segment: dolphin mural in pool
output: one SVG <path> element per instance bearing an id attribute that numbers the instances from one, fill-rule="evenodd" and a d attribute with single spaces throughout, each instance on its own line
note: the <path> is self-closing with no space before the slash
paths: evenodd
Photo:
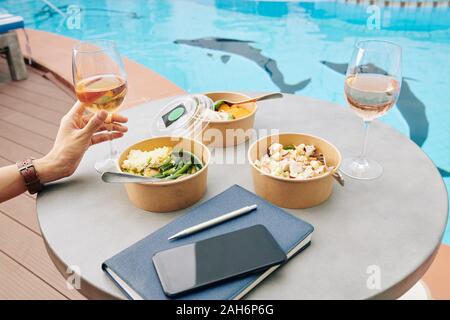
<path id="1" fill-rule="evenodd" d="M 410 133 L 410 138 L 419 146 L 423 145 L 428 136 L 429 128 L 429 123 L 426 115 L 424 103 L 413 93 L 407 81 L 410 78 L 403 78 L 399 97 L 396 105 L 408 125 Z M 347 70 L 348 64 L 342 63 L 335 63 L 327 61 L 321 61 L 322 64 L 339 73 L 345 75 Z M 450 172 L 439 167 L 438 169 L 442 176 L 446 177 L 450 177 Z M 377 67 L 373 66 L 371 67 L 375 68 Z M 379 69 L 375 71 L 381 71 Z"/>
<path id="2" fill-rule="evenodd" d="M 265 56 L 261 54 L 261 49 L 256 48 L 251 45 L 252 41 L 248 41 L 224 38 L 218 38 L 211 37 L 207 38 L 203 38 L 188 40 L 175 40 L 174 43 L 181 44 L 208 49 L 230 53 L 238 55 L 253 61 L 269 75 L 272 81 L 282 92 L 289 93 L 294 93 L 303 89 L 308 85 L 311 80 L 310 78 L 301 81 L 295 84 L 287 84 L 284 79 L 284 76 L 277 66 L 277 62 L 273 59 Z"/>

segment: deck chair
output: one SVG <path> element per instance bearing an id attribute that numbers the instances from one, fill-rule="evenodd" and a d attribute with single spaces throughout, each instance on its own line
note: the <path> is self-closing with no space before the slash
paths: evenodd
<path id="1" fill-rule="evenodd" d="M 18 29 L 24 29 L 24 22 L 22 17 L 9 14 L 0 14 L 0 52 L 6 53 L 7 60 L 12 80 L 23 80 L 27 78 L 27 71 L 21 50 L 16 31 Z"/>

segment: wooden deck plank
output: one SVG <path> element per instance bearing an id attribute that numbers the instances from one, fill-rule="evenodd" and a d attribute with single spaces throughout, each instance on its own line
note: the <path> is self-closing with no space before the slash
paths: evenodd
<path id="1" fill-rule="evenodd" d="M 52 139 L 57 135 L 58 126 L 54 124 L 49 123 L 36 118 L 31 115 L 29 115 L 22 113 L 0 106 L 0 119 L 10 123 L 19 127 L 30 131 L 33 133 Z"/>
<path id="2" fill-rule="evenodd" d="M 51 150 L 53 142 L 50 138 L 43 137 L 39 135 L 34 135 L 29 131 L 7 122 L 0 120 L 0 136 L 16 143 L 31 150 L 44 154 Z"/>
<path id="3" fill-rule="evenodd" d="M 19 145 L 16 143 L 6 139 L 0 136 L 0 156 L 10 161 L 15 162 L 31 157 L 40 158 L 43 154 L 29 149 Z"/>
<path id="4" fill-rule="evenodd" d="M 74 103 L 75 99 L 74 96 L 72 96 L 63 91 L 50 81 L 38 75 L 34 75 L 32 79 L 28 79 L 25 81 L 9 81 L 11 82 L 5 81 L 0 82 L 0 92 L 5 93 L 14 92 L 18 89 L 25 92 L 38 95 L 42 98 L 53 100 L 55 100 L 60 103 L 64 106 L 68 104 L 70 105 Z M 44 103 L 41 103 L 44 107 L 55 112 L 64 113 L 64 110 L 60 110 L 60 108 L 51 107 Z M 41 78 L 48 83 L 43 85 L 41 82 L 36 80 Z M 25 101 L 29 101 L 26 98 Z"/>
<path id="5" fill-rule="evenodd" d="M 68 290 L 64 279 L 53 264 L 48 255 L 43 241 L 41 237 L 5 215 L 0 213 L 0 250 L 21 264 L 26 268 L 33 271 L 37 276 L 60 292 L 63 295 L 71 299 L 85 299 L 82 295 L 75 290 Z"/>
<path id="6" fill-rule="evenodd" d="M 0 204 L 0 211 L 12 219 L 16 221 L 37 234 L 41 235 L 39 224 L 37 217 L 36 210 L 36 200 L 23 194 L 19 196 L 4 202 Z"/>
<path id="7" fill-rule="evenodd" d="M 40 94 L 25 90 L 17 86 L 0 86 L 0 92 L 6 95 L 19 98 L 25 102 L 31 103 L 41 107 L 49 109 L 62 113 L 66 113 L 70 108 L 71 104 L 64 101 L 53 99 L 46 97 L 44 97 Z"/>
<path id="8" fill-rule="evenodd" d="M 67 298 L 33 274 L 28 270 L 2 252 L 0 252 L 0 299 L 15 300 L 25 300 L 38 299 L 49 300 L 47 299 L 56 300 L 67 300 Z"/>
<path id="9" fill-rule="evenodd" d="M 68 96 L 74 98 L 72 99 L 77 100 L 73 87 L 72 83 L 69 84 L 61 82 L 60 78 L 59 78 L 53 73 L 49 71 L 46 71 L 43 77 L 48 80 L 52 82 L 54 86 L 58 88 L 62 91 Z"/>
<path id="10" fill-rule="evenodd" d="M 50 109 L 41 107 L 35 104 L 24 101 L 18 98 L 9 96 L 0 91 L 0 104 L 3 108 L 7 108 L 11 110 L 35 117 L 43 121 L 58 125 L 60 121 L 64 114 Z"/>
<path id="11" fill-rule="evenodd" d="M 4 158 L 0 157 L 0 167 L 6 166 L 12 164 L 12 162 Z"/>
<path id="12" fill-rule="evenodd" d="M 75 99 L 74 94 L 68 94 L 64 91 L 61 91 L 55 84 L 48 80 L 44 77 L 45 73 L 37 70 L 27 65 L 28 77 L 25 81 L 11 81 L 9 74 L 9 68 L 6 59 L 0 59 L 0 73 L 3 79 L 8 80 L 1 83 L 0 82 L 0 86 L 15 86 L 25 90 L 40 94 L 47 97 L 52 98 L 66 102 L 73 103 Z"/>
<path id="13" fill-rule="evenodd" d="M 69 95 L 64 92 L 61 94 L 62 91 L 51 82 L 39 75 L 35 74 L 34 75 L 31 71 L 29 72 L 32 76 L 32 81 L 14 82 L 7 83 L 6 86 L 11 86 L 20 87 L 21 89 L 29 91 L 47 97 L 51 99 L 55 99 L 61 101 L 65 103 L 74 103 L 75 99 L 74 95 Z"/>

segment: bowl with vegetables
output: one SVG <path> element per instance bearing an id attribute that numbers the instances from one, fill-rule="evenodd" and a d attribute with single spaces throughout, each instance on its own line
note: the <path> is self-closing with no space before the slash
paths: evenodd
<path id="1" fill-rule="evenodd" d="M 119 158 L 118 165 L 120 171 L 129 174 L 155 178 L 149 183 L 126 183 L 125 187 L 130 201 L 136 206 L 147 211 L 158 212 L 168 212 L 182 209 L 190 206 L 199 201 L 206 191 L 207 171 L 211 155 L 209 149 L 199 141 L 184 137 L 173 137 L 166 136 L 147 139 L 134 144 L 126 149 Z"/>
<path id="2" fill-rule="evenodd" d="M 248 140 L 251 136 L 255 118 L 255 114 L 257 110 L 257 106 L 255 102 L 240 104 L 233 104 L 225 103 L 224 100 L 229 101 L 241 101 L 251 98 L 248 96 L 240 93 L 232 92 L 210 92 L 204 94 L 213 101 L 213 109 L 208 111 L 206 115 L 208 124 L 203 134 L 202 140 L 205 144 L 218 147 L 224 147 L 238 145 Z"/>
<path id="3" fill-rule="evenodd" d="M 251 165 L 253 183 L 256 193 L 276 205 L 287 208 L 307 208 L 321 204 L 329 198 L 333 189 L 333 182 L 336 178 L 343 186 L 343 180 L 338 171 L 341 161 L 341 155 L 338 149 L 331 143 L 319 137 L 307 134 L 297 133 L 283 133 L 264 137 L 254 142 L 248 150 L 248 158 Z"/>

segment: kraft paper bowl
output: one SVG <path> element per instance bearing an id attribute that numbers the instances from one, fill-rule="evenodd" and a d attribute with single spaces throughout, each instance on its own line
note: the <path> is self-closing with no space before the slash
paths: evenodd
<path id="1" fill-rule="evenodd" d="M 223 121 L 209 121 L 209 122 L 202 136 L 202 142 L 208 145 L 216 147 L 225 147 L 238 145 L 248 140 L 251 136 L 253 128 L 257 107 L 256 103 L 253 102 L 239 105 L 251 111 L 251 113 L 243 118 Z M 240 93 L 232 92 L 210 92 L 203 95 L 205 95 L 215 102 L 221 100 L 239 101 L 251 98 L 251 97 Z"/>
<path id="2" fill-rule="evenodd" d="M 312 135 L 299 133 L 285 133 L 263 137 L 251 145 L 248 152 L 248 158 L 251 165 L 253 183 L 256 194 L 264 198 L 277 206 L 288 208 L 306 208 L 315 206 L 321 204 L 329 198 L 332 192 L 334 179 L 333 175 L 337 172 L 341 162 L 341 155 L 338 149 L 331 143 L 321 138 Z M 304 180 L 300 180 L 278 177 L 265 173 L 255 166 L 254 162 L 267 152 L 267 147 L 276 142 L 286 145 L 292 144 L 297 145 L 302 143 L 313 145 L 323 154 L 329 167 L 334 166 L 333 170 L 323 175 Z"/>
<path id="3" fill-rule="evenodd" d="M 166 136 L 147 139 L 139 142 L 127 148 L 119 157 L 118 164 L 120 171 L 122 164 L 132 149 L 137 149 L 145 151 L 150 151 L 158 147 L 168 146 L 189 151 L 201 159 L 204 165 L 202 169 L 191 175 L 173 180 L 164 181 L 152 183 L 133 183 L 125 184 L 125 188 L 129 199 L 133 205 L 144 210 L 154 212 L 167 212 L 179 210 L 191 206 L 200 200 L 206 191 L 207 179 L 207 171 L 211 156 L 208 148 L 200 142 L 195 140 L 183 137 L 168 137 Z"/>

